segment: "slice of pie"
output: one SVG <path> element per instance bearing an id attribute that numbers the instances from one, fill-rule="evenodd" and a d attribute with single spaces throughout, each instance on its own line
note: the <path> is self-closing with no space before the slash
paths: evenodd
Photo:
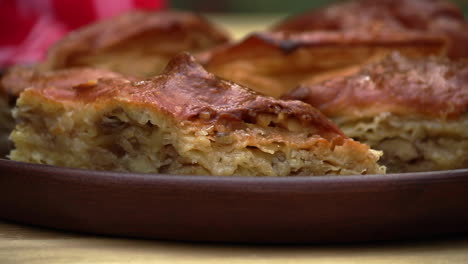
<path id="1" fill-rule="evenodd" d="M 435 34 L 445 37 L 448 45 L 448 53 L 451 58 L 457 58 L 468 57 L 468 24 L 464 17 L 463 11 L 450 1 L 446 0 L 354 0 L 338 2 L 321 8 L 308 11 L 303 14 L 294 16 L 283 21 L 273 27 L 273 31 L 302 32 L 327 31 L 332 32 L 352 32 L 357 31 L 389 33 L 390 32 L 401 32 L 412 31 L 429 34 Z"/>
<path id="2" fill-rule="evenodd" d="M 383 162 L 391 172 L 425 171 L 468 168 L 468 61 L 453 62 L 443 58 L 408 59 L 398 54 L 393 54 L 381 62 L 369 65 L 353 76 L 336 78 L 317 85 L 302 85 L 284 98 L 302 100 L 316 107 L 338 124 L 345 134 L 376 149 L 384 151 Z"/>
<path id="3" fill-rule="evenodd" d="M 46 88 L 51 87 L 60 88 L 69 87 L 83 83 L 94 82 L 100 78 L 120 77 L 123 75 L 102 69 L 82 68 L 76 68 L 52 71 L 44 71 L 40 70 L 36 67 L 16 66 L 7 70 L 0 82 L 0 155 L 7 154 L 11 146 L 7 138 L 15 126 L 15 123 L 11 115 L 11 109 L 19 95 L 26 89 L 31 87 L 38 88 Z"/>
<path id="4" fill-rule="evenodd" d="M 41 67 L 46 70 L 54 70 L 73 67 L 94 67 L 106 69 L 131 76 L 148 77 L 161 73 L 169 60 L 177 54 L 184 51 L 197 52 L 228 42 L 230 38 L 225 31 L 217 27 L 201 16 L 186 12 L 163 11 L 165 12 L 133 11 L 78 29 L 66 36 L 49 50 L 46 63 Z"/>
<path id="5" fill-rule="evenodd" d="M 349 138 L 329 120 L 313 107 L 298 101 L 285 101 L 263 96 L 234 83 L 220 79 L 207 72 L 187 54 L 181 54 L 172 60 L 162 75 L 143 81 L 133 81 L 122 77 L 102 79 L 68 87 L 55 87 L 29 88 L 20 95 L 14 115 L 18 124 L 11 137 L 17 147 L 9 154 L 12 160 L 80 168 L 151 173 L 264 176 L 376 174 L 385 172 L 385 168 L 376 164 L 381 153 Z"/>
<path id="6" fill-rule="evenodd" d="M 221 77 L 249 87 L 265 95 L 280 97 L 304 81 L 317 83 L 333 77 L 349 75 L 359 70 L 361 66 L 367 63 L 379 60 L 393 51 L 398 51 L 408 56 L 415 57 L 420 57 L 445 54 L 446 46 L 444 38 L 424 33 L 404 32 L 393 33 L 361 31 L 362 32 L 324 32 L 302 33 L 270 33 L 266 32 L 253 34 L 238 43 L 230 44 L 215 48 L 212 52 L 204 53 L 199 56 L 202 60 L 207 70 Z"/>
<path id="7" fill-rule="evenodd" d="M 45 88 L 49 87 L 64 88 L 87 82 L 88 81 L 95 81 L 100 78 L 124 77 L 121 74 L 107 70 L 92 68 L 72 68 L 59 70 L 43 71 L 34 66 L 16 66 L 8 69 L 3 77 L 0 81 L 0 90 L 6 95 L 15 99 L 26 89 L 31 87 L 38 88 Z"/>

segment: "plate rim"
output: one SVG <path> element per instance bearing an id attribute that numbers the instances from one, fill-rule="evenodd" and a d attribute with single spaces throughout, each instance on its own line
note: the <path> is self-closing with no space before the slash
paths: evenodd
<path id="1" fill-rule="evenodd" d="M 468 168 L 450 170 L 419 172 L 379 174 L 359 175 L 336 175 L 304 176 L 222 176 L 200 175 L 187 175 L 165 174 L 107 171 L 102 171 L 87 169 L 76 168 L 21 162 L 0 158 L 0 167 L 6 166 L 24 169 L 24 170 L 58 172 L 66 174 L 74 174 L 83 177 L 97 178 L 96 177 L 109 179 L 114 178 L 122 179 L 161 180 L 187 181 L 202 182 L 218 182 L 222 181 L 229 182 L 269 183 L 282 182 L 294 182 L 315 181 L 331 183 L 342 182 L 360 182 L 364 181 L 375 182 L 400 181 L 414 181 L 424 179 L 430 179 L 445 178 L 449 176 L 459 178 L 468 177 Z"/>
<path id="2" fill-rule="evenodd" d="M 468 169 L 416 173 L 340 176 L 249 177 L 241 176 L 209 176 L 150 174 L 86 170 L 20 162 L 0 159 L 0 189 L 5 191 L 0 193 L 0 219 L 58 229 L 113 236 L 171 240 L 242 243 L 326 243 L 405 239 L 464 232 L 468 232 L 468 198 L 465 194 L 468 189 Z M 439 210 L 443 212 L 452 217 L 442 217 Z M 334 231 L 346 232 L 346 237 Z M 277 214 L 278 210 L 284 210 L 285 214 Z M 340 204 L 349 206 L 341 209 Z M 427 233 L 427 227 L 433 228 Z M 411 203 L 404 202 L 409 198 Z"/>

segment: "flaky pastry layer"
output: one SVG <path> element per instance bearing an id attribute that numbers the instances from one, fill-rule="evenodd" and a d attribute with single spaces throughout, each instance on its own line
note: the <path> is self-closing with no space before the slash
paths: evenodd
<path id="1" fill-rule="evenodd" d="M 20 97 L 15 117 L 19 123 L 11 137 L 17 148 L 9 155 L 13 160 L 82 168 L 153 173 L 261 176 L 363 174 L 385 173 L 385 169 L 377 164 L 380 153 L 347 137 L 334 125 L 316 110 L 304 103 L 292 101 L 286 102 L 258 95 L 241 86 L 219 79 L 208 73 L 189 56 L 184 54 L 171 61 L 164 74 L 150 80 L 133 82 L 124 78 L 100 79 L 94 84 L 89 83 L 67 88 L 27 89 Z"/>
<path id="2" fill-rule="evenodd" d="M 467 61 L 452 62 L 444 58 L 408 59 L 396 53 L 378 63 L 371 64 L 355 75 L 337 78 L 315 85 L 303 85 L 284 98 L 300 99 L 318 108 L 326 115 L 334 120 L 347 135 L 376 149 L 384 151 L 383 161 L 391 172 L 426 171 L 464 168 L 468 167 L 468 123 L 467 119 L 468 107 L 468 65 Z"/>
<path id="3" fill-rule="evenodd" d="M 122 75 L 108 70 L 82 67 L 57 70 L 42 70 L 35 66 L 15 66 L 8 69 L 0 81 L 0 89 L 7 95 L 16 99 L 25 89 L 33 87 L 36 89 L 52 87 L 57 88 L 63 88 L 72 87 L 79 84 L 96 81 L 101 78 L 123 77 Z"/>
<path id="4" fill-rule="evenodd" d="M 372 118 L 338 123 L 345 133 L 349 136 L 376 149 L 382 150 L 384 153 L 381 163 L 387 166 L 389 172 L 411 172 L 424 171 L 447 170 L 464 168 L 468 168 L 468 116 L 467 114 L 456 120 L 439 121 L 439 120 L 399 116 L 387 113 L 382 113 Z"/>
<path id="5" fill-rule="evenodd" d="M 301 100 L 308 103 L 322 111 L 326 115 L 334 119 L 344 119 L 351 120 L 372 117 L 383 112 L 388 112 L 400 115 L 425 116 L 443 120 L 448 119 L 456 119 L 468 111 L 468 61 L 453 62 L 445 58 L 430 57 L 426 58 L 412 59 L 403 56 L 399 53 L 394 53 L 379 62 L 367 65 L 359 72 L 347 77 L 339 77 L 314 85 L 305 84 L 298 87 L 283 98 Z"/>
<path id="6" fill-rule="evenodd" d="M 94 67 L 106 69 L 132 76 L 149 77 L 161 73 L 169 60 L 177 54 L 184 51 L 191 52 L 198 52 L 227 42 L 229 38 L 225 31 L 212 24 L 204 18 L 195 14 L 184 12 L 167 11 L 161 12 L 139 11 L 132 11 L 79 29 L 66 36 L 49 50 L 46 63 L 41 67 L 46 70 L 53 70 L 74 67 Z"/>
<path id="7" fill-rule="evenodd" d="M 429 35 L 409 32 L 403 33 L 381 33 L 375 34 L 364 32 L 324 32 L 302 33 L 256 33 L 237 43 L 216 48 L 210 53 L 201 54 L 200 59 L 209 71 L 226 79 L 231 80 L 251 88 L 263 94 L 275 97 L 280 97 L 302 82 L 317 83 L 338 76 L 345 76 L 355 73 L 365 64 L 379 60 L 391 52 L 398 51 L 410 57 L 423 57 L 431 55 L 440 55 L 445 53 L 445 39 Z"/>
<path id="8" fill-rule="evenodd" d="M 434 34 L 442 36 L 446 38 L 448 46 L 448 53 L 451 58 L 463 58 L 468 57 L 468 24 L 465 20 L 462 10 L 453 3 L 445 0 L 352 0 L 333 4 L 320 8 L 306 12 L 300 15 L 294 16 L 283 21 L 273 27 L 273 31 L 302 32 L 320 31 L 343 32 L 348 32 L 363 31 L 369 34 L 376 32 L 392 32 L 396 33 L 400 32 L 415 31 L 425 34 Z"/>

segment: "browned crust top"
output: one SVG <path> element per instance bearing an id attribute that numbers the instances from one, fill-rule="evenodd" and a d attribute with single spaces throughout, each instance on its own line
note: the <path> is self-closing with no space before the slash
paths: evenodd
<path id="1" fill-rule="evenodd" d="M 310 31 L 331 31 L 335 32 L 352 31 L 383 32 L 387 32 L 418 31 L 427 33 L 438 34 L 448 38 L 450 46 L 449 54 L 453 57 L 468 57 L 468 49 L 466 44 L 468 41 L 468 24 L 464 19 L 463 13 L 455 4 L 445 0 L 354 0 L 333 4 L 325 7 L 312 10 L 301 15 L 291 17 L 273 27 L 273 31 L 303 32 Z M 460 42 L 465 43 L 465 45 L 460 44 Z"/>
<path id="2" fill-rule="evenodd" d="M 279 53 L 285 56 L 299 49 L 304 49 L 316 47 L 335 46 L 351 47 L 355 45 L 360 45 L 380 47 L 393 47 L 432 46 L 440 49 L 440 54 L 444 53 L 446 44 L 444 38 L 440 36 L 417 32 L 410 31 L 400 32 L 373 32 L 363 31 L 341 32 L 317 31 L 315 32 L 294 33 L 288 32 L 268 32 L 254 33 L 248 36 L 243 40 L 237 43 L 225 45 L 214 49 L 211 54 L 204 53 L 201 57 L 204 64 L 211 65 L 222 64 L 234 60 L 259 57 L 274 53 Z"/>
<path id="3" fill-rule="evenodd" d="M 294 90 L 284 98 L 302 100 L 318 108 L 330 117 L 348 119 L 371 117 L 379 113 L 386 112 L 403 115 L 429 116 L 444 119 L 450 119 L 457 118 L 468 112 L 468 61 L 452 62 L 444 58 L 434 58 L 412 59 L 405 58 L 396 53 L 377 63 L 368 65 L 359 73 L 349 77 L 341 77 L 330 80 L 318 85 L 303 85 Z"/>
<path id="4" fill-rule="evenodd" d="M 9 69 L 8 70 L 0 81 L 1 85 L 0 86 L 1 90 L 5 92 L 5 94 L 16 97 L 22 92 L 29 87 L 42 88 L 50 87 L 63 88 L 69 87 L 90 81 L 94 81 L 100 78 L 111 78 L 122 77 L 122 75 L 104 69 L 84 68 L 74 68 L 52 71 L 42 71 L 35 67 L 20 66 L 16 66 Z"/>
<path id="5" fill-rule="evenodd" d="M 146 107 L 152 111 L 166 113 L 182 123 L 186 121 L 201 125 L 220 125 L 232 129 L 243 123 L 249 123 L 260 114 L 271 114 L 278 115 L 282 114 L 299 120 L 304 126 L 313 128 L 322 137 L 328 140 L 345 139 L 344 135 L 335 125 L 316 109 L 300 101 L 284 101 L 260 95 L 247 88 L 238 85 L 218 78 L 207 72 L 188 54 L 181 54 L 170 61 L 164 73 L 157 77 L 144 81 L 133 82 L 123 78 L 100 79 L 96 83 L 80 85 L 66 89 L 51 88 L 39 89 L 28 89 L 25 93 L 35 93 L 56 101 L 60 101 L 67 104 L 80 103 L 92 103 L 96 105 L 104 105 L 116 100 Z"/>
<path id="6" fill-rule="evenodd" d="M 444 0 L 355 0 L 337 3 L 303 13 L 303 14 L 291 17 L 274 26 L 272 30 L 279 31 L 295 31 L 328 30 L 338 31 L 347 30 L 353 30 L 358 28 L 365 29 L 373 29 L 383 26 L 388 29 L 399 29 L 403 28 L 417 30 L 423 29 L 426 30 L 431 20 L 442 18 L 450 18 L 459 21 L 463 21 L 463 13 L 456 5 L 449 1 Z"/>
<path id="7" fill-rule="evenodd" d="M 201 16 L 192 13 L 184 12 L 169 11 L 153 12 L 140 10 L 136 10 L 89 25 L 72 32 L 66 36 L 49 50 L 48 58 L 49 68 L 54 69 L 61 67 L 63 65 L 53 65 L 61 61 L 66 61 L 66 57 L 93 52 L 105 49 L 121 43 L 137 35 L 155 32 L 164 33 L 169 33 L 179 31 L 185 32 L 188 34 L 201 34 L 212 39 L 214 43 L 222 44 L 229 41 L 229 36 L 225 31 L 217 27 Z"/>

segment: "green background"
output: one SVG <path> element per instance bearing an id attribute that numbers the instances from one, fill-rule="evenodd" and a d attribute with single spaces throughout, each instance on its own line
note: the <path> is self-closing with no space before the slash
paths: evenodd
<path id="1" fill-rule="evenodd" d="M 171 6 L 178 9 L 182 9 L 203 12 L 222 13 L 227 12 L 250 13 L 282 13 L 286 14 L 293 13 L 297 13 L 312 8 L 324 5 L 333 2 L 338 2 L 331 0 L 315 0 L 311 1 L 297 0 L 188 0 L 169 0 Z M 461 7 L 465 10 L 465 14 L 468 14 L 468 0 L 453 0 Z"/>

